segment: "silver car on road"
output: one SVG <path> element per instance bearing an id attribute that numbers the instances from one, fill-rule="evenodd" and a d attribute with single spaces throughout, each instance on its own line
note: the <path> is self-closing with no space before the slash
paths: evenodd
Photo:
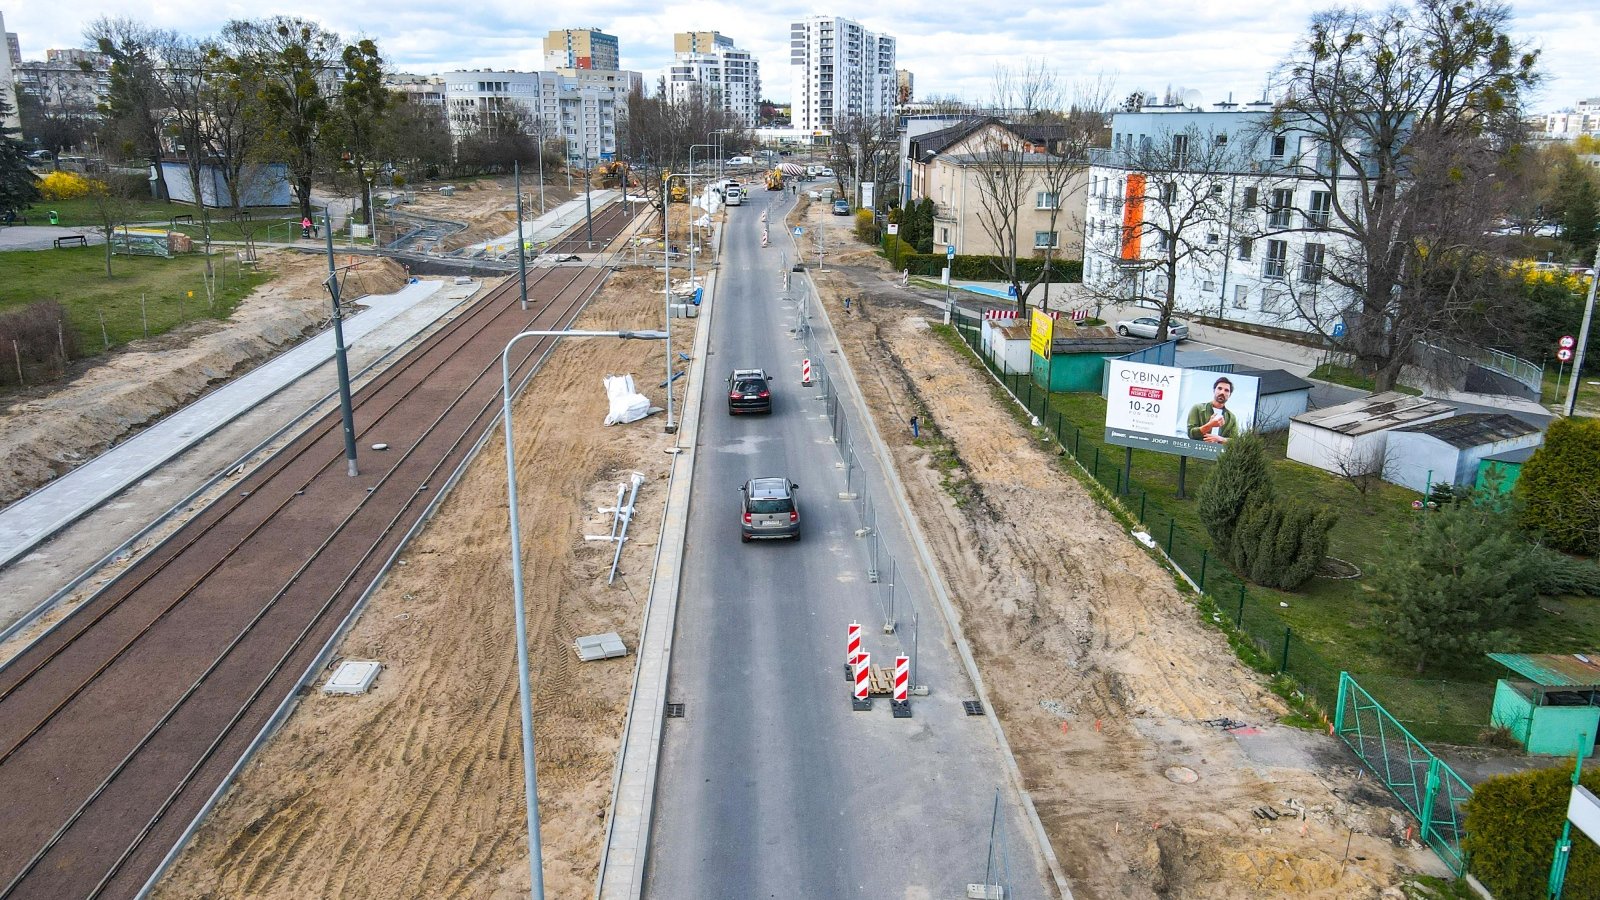
<path id="1" fill-rule="evenodd" d="M 1115 324 L 1117 333 L 1124 336 L 1133 336 L 1151 339 L 1155 338 L 1160 322 L 1158 317 L 1149 316 L 1120 321 Z M 1180 341 L 1187 339 L 1189 330 L 1187 324 L 1177 319 L 1169 319 L 1168 328 L 1168 338 Z"/>

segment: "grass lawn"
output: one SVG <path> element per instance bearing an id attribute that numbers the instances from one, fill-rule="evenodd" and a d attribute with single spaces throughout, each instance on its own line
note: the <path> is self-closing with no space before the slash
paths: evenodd
<path id="1" fill-rule="evenodd" d="M 207 307 L 203 282 L 206 261 L 198 254 L 185 254 L 172 259 L 119 255 L 113 259 L 114 278 L 105 277 L 103 246 L 57 250 L 0 252 L 0 271 L 7 273 L 0 281 L 0 313 L 41 300 L 57 300 L 65 306 L 71 323 L 78 336 L 81 355 L 95 355 L 107 346 L 115 347 L 148 334 L 154 336 L 195 318 L 226 318 L 242 298 L 269 277 L 247 270 L 238 278 L 231 266 L 220 286 L 214 307 Z M 221 265 L 221 256 L 213 256 L 214 265 Z M 145 313 L 141 318 L 141 296 Z"/>
<path id="2" fill-rule="evenodd" d="M 1135 518 L 1142 518 L 1150 533 L 1215 600 L 1218 614 L 1240 625 L 1275 669 L 1282 659 L 1286 628 L 1291 629 L 1287 670 L 1332 711 L 1339 672 L 1346 670 L 1422 740 L 1475 743 L 1488 720 L 1495 679 L 1507 674 L 1482 655 L 1431 661 L 1424 674 L 1415 674 L 1414 657 L 1389 641 L 1384 607 L 1374 585 L 1385 554 L 1406 541 L 1417 493 L 1381 481 L 1364 495 L 1344 479 L 1285 458 L 1287 432 L 1267 436 L 1276 489 L 1281 494 L 1338 511 L 1339 519 L 1331 533 L 1329 555 L 1358 567 L 1360 578 L 1315 577 L 1293 593 L 1244 584 L 1241 606 L 1240 581 L 1212 554 L 1209 539 L 1196 511 L 1194 496 L 1216 464 L 1193 458 L 1186 464 L 1185 499 L 1177 498 L 1179 456 L 1134 449 L 1131 486 L 1121 502 Z M 1111 491 L 1119 488 L 1126 448 L 1104 444 L 1105 400 L 1096 393 L 1051 394 L 1041 424 L 1060 435 L 1064 446 Z M 1516 631 L 1516 646 L 1504 649 L 1528 652 L 1586 652 L 1600 648 L 1600 599 L 1547 598 Z M 1045 409 L 1046 397 L 1035 387 L 1032 409 Z M 1028 400 L 1025 378 L 1017 390 Z M 952 329 L 939 329 L 959 345 Z"/>
<path id="3" fill-rule="evenodd" d="M 1371 392 L 1375 389 L 1375 380 L 1368 376 L 1363 375 L 1351 368 L 1331 363 L 1324 363 L 1317 366 L 1308 377 Z M 1421 390 L 1397 384 L 1393 389 L 1399 392 L 1414 396 L 1421 396 Z"/>
<path id="4" fill-rule="evenodd" d="M 88 197 L 68 200 L 41 200 L 25 213 L 32 224 L 49 224 L 49 211 L 59 212 L 59 225 L 76 227 L 100 225 L 100 220 L 93 202 Z M 193 206 L 187 203 L 165 202 L 152 199 L 138 199 L 129 202 L 129 223 L 166 222 L 170 226 L 173 216 L 193 215 L 198 219 L 198 214 Z M 292 215 L 298 220 L 298 213 L 292 207 L 266 207 L 252 209 L 252 214 L 259 219 L 276 221 Z M 225 225 L 230 212 L 223 210 L 212 210 L 218 226 Z"/>

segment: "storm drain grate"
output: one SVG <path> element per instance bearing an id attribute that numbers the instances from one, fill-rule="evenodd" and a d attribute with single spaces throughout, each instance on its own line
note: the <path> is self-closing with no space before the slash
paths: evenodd
<path id="1" fill-rule="evenodd" d="M 984 715 L 984 710 L 981 701 L 975 700 L 962 701 L 963 708 L 967 715 L 972 716 L 979 716 Z"/>
<path id="2" fill-rule="evenodd" d="M 683 718 L 685 713 L 685 703 L 680 703 L 668 702 L 666 705 L 666 718 Z"/>

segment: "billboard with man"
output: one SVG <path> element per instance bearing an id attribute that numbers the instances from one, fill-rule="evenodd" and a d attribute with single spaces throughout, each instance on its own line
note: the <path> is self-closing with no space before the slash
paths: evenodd
<path id="1" fill-rule="evenodd" d="M 1107 443 L 1181 455 L 1214 458 L 1224 449 L 1228 441 L 1253 427 L 1260 384 L 1256 377 L 1115 360 L 1107 360 L 1109 374 L 1105 439 Z"/>

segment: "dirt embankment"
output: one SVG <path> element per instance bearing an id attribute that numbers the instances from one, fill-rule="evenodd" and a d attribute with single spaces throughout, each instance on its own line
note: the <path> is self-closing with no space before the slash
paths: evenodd
<path id="1" fill-rule="evenodd" d="M 157 891 L 159 898 L 232 897 L 267 898 L 525 897 L 529 891 L 502 443 L 492 441 L 378 592 L 339 652 L 342 658 L 379 659 L 385 667 L 374 691 L 362 697 L 309 696 L 246 772 Z M 656 404 L 662 350 L 648 342 L 582 341 L 563 344 L 529 386 L 516 410 L 520 492 L 546 889 L 550 897 L 581 897 L 593 893 L 615 757 L 631 684 L 634 658 L 578 663 L 572 641 L 582 635 L 616 630 L 633 650 L 660 526 L 669 461 L 659 416 L 607 429 L 602 374 L 633 372 Z M 641 270 L 615 275 L 575 327 L 605 330 L 636 327 L 657 308 L 653 271 Z M 596 510 L 615 503 L 617 486 L 634 470 L 646 476 L 616 585 L 606 585 L 612 547 L 582 537 L 610 532 L 610 519 Z M 674 338 L 692 339 L 694 321 L 674 322 Z"/>
<path id="2" fill-rule="evenodd" d="M 153 339 L 136 341 L 82 372 L 69 382 L 11 403 L 0 414 L 0 504 L 9 503 L 81 464 L 222 382 L 253 368 L 318 329 L 329 318 L 327 295 L 322 285 L 327 263 L 320 257 L 281 252 L 265 254 L 263 265 L 274 271 L 275 279 L 250 294 L 227 321 L 203 320 Z M 367 260 L 346 279 L 347 297 L 393 292 L 404 282 L 404 270 L 388 260 Z"/>
<path id="3" fill-rule="evenodd" d="M 1332 739 L 1273 724 L 1286 708 L 1233 654 L 1222 635 L 1204 626 L 1170 574 L 1153 561 L 1062 465 L 1053 446 L 1016 421 L 989 377 L 932 330 L 923 316 L 938 316 L 902 290 L 883 262 L 835 229 L 821 291 L 925 531 L 1048 837 L 1079 898 L 1391 897 L 1406 870 L 1437 867 L 1429 853 L 1403 845 L 1404 820 Z M 915 413 L 934 426 L 934 440 L 914 444 L 904 424 Z M 1254 725 L 1239 737 L 1202 723 L 1222 716 Z M 828 215 L 811 215 L 810 228 L 829 228 Z M 848 315 L 839 300 L 847 294 L 856 300 Z"/>

